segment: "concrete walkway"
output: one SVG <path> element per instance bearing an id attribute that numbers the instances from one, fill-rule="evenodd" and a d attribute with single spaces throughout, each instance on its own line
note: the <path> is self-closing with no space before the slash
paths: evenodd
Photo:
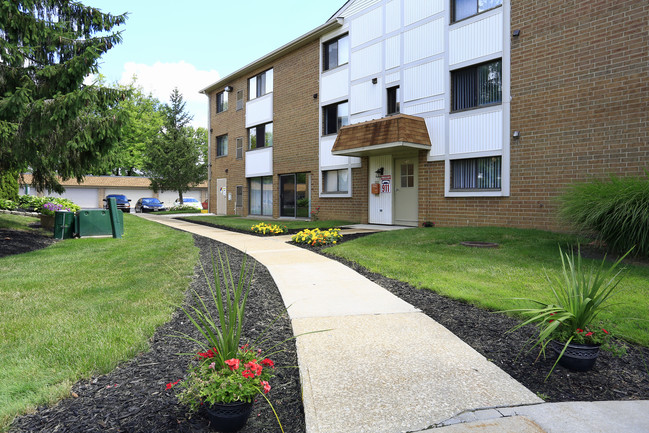
<path id="1" fill-rule="evenodd" d="M 570 425 L 570 416 L 578 414 L 573 403 L 560 406 L 541 404 L 542 400 L 443 327 L 404 301 L 340 263 L 304 249 L 288 244 L 289 236 L 259 237 L 202 226 L 162 216 L 142 215 L 147 218 L 175 228 L 217 240 L 247 253 L 269 269 L 287 306 L 295 334 L 321 330 L 329 331 L 299 337 L 296 342 L 302 383 L 307 433 L 388 433 L 428 431 L 455 432 L 588 432 L 606 431 L 649 432 L 649 402 L 635 402 L 638 406 L 622 405 L 629 408 L 628 422 L 643 429 L 634 430 L 604 423 L 605 430 L 578 430 L 580 424 Z M 604 420 L 612 418 L 605 405 L 590 408 L 591 419 Z"/>

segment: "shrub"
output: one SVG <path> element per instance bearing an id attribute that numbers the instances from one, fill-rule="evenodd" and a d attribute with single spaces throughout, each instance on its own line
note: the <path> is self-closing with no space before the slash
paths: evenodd
<path id="1" fill-rule="evenodd" d="M 194 207 L 187 205 L 176 205 L 178 206 L 173 206 L 168 210 L 171 211 L 179 211 L 191 213 L 199 213 L 202 211 Z"/>
<path id="2" fill-rule="evenodd" d="M 252 226 L 251 229 L 254 233 L 265 235 L 279 235 L 287 232 L 288 230 L 286 226 L 272 225 L 264 223 L 259 223 L 259 224 Z"/>
<path id="3" fill-rule="evenodd" d="M 595 180 L 571 185 L 560 198 L 560 217 L 577 229 L 595 235 L 599 240 L 604 241 L 611 250 L 621 253 L 628 251 L 635 246 L 633 253 L 640 256 L 649 257 L 649 172 L 645 172 L 645 177 L 628 177 L 620 178 L 612 175 L 608 180 Z"/>
<path id="4" fill-rule="evenodd" d="M 16 201 L 19 195 L 18 172 L 6 172 L 1 174 L 0 175 L 0 199 Z"/>
<path id="5" fill-rule="evenodd" d="M 0 209 L 3 210 L 13 210 L 17 209 L 18 206 L 16 202 L 11 200 L 4 199 L 0 199 Z"/>
<path id="6" fill-rule="evenodd" d="M 329 229 L 322 231 L 317 228 L 311 230 L 307 228 L 292 236 L 292 241 L 298 243 L 304 243 L 313 246 L 320 246 L 336 244 L 343 237 L 340 233 L 340 229 L 336 228 Z"/>

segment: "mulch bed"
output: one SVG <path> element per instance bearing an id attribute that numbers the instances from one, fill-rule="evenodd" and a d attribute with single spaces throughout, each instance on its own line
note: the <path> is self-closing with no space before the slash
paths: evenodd
<path id="1" fill-rule="evenodd" d="M 602 351 L 593 371 L 585 373 L 572 372 L 558 366 L 548 380 L 544 380 L 555 360 L 537 358 L 538 351 L 520 352 L 527 340 L 534 335 L 534 328 L 528 327 L 511 334 L 505 333 L 519 322 L 502 314 L 490 312 L 371 272 L 352 262 L 329 256 L 345 264 L 418 308 L 451 331 L 532 391 L 549 401 L 581 401 L 649 399 L 649 349 L 628 344 L 628 356 L 616 358 Z M 151 350 L 120 366 L 108 374 L 81 381 L 73 386 L 71 397 L 49 408 L 41 407 L 33 414 L 17 418 L 12 426 L 11 432 L 61 431 L 68 432 L 198 432 L 211 431 L 208 422 L 197 414 L 190 418 L 184 409 L 178 405 L 174 389 L 166 390 L 166 384 L 182 378 L 190 359 L 175 355 L 180 352 L 192 352 L 196 350 L 188 341 L 167 336 L 175 330 L 191 333 L 195 330 L 178 310 L 169 322 L 156 332 L 151 342 Z M 283 309 L 283 302 L 274 282 L 266 269 L 257 263 L 244 334 L 255 338 Z M 271 383 L 273 388 L 269 394 L 286 432 L 305 432 L 305 427 L 298 369 L 278 369 L 278 375 Z M 271 410 L 264 401 L 257 401 L 243 433 L 280 431 Z M 237 269 L 243 255 L 239 251 L 215 241 L 196 236 L 196 244 L 201 248 L 201 259 L 209 273 L 211 249 L 219 248 L 228 253 L 233 269 Z M 269 336 L 274 343 L 293 336 L 290 323 L 285 316 L 271 328 Z M 290 341 L 285 352 L 274 357 L 277 365 L 297 366 L 294 342 Z M 204 297 L 207 289 L 204 279 L 197 275 L 191 286 Z M 346 235 L 344 241 L 365 235 Z M 322 248 L 307 247 L 322 254 Z"/>
<path id="2" fill-rule="evenodd" d="M 166 390 L 166 384 L 183 378 L 191 357 L 175 354 L 196 352 L 198 348 L 188 341 L 170 336 L 175 330 L 198 337 L 192 325 L 179 309 L 169 322 L 157 330 L 151 341 L 151 350 L 120 366 L 108 374 L 81 381 L 72 387 L 71 397 L 51 407 L 41 407 L 33 414 L 17 418 L 11 427 L 12 432 L 180 432 L 205 432 L 212 431 L 205 417 L 199 415 L 189 416 L 185 408 L 179 405 L 175 396 L 176 389 Z M 268 396 L 271 400 L 286 432 L 304 432 L 305 428 L 295 344 L 291 339 L 281 347 L 288 349 L 272 357 L 276 364 L 276 375 L 271 381 L 272 388 Z M 254 341 L 284 309 L 283 301 L 272 278 L 265 267 L 256 262 L 253 283 L 248 301 L 244 335 Z M 254 406 L 252 415 L 242 433 L 280 432 L 271 409 L 263 398 L 259 397 Z M 211 276 L 211 260 L 210 250 L 227 252 L 233 272 L 238 275 L 243 254 L 235 249 L 215 241 L 195 236 L 196 245 L 200 247 L 202 264 Z M 291 323 L 285 315 L 273 325 L 265 336 L 270 340 L 263 345 L 268 348 L 293 336 Z M 191 287 L 203 297 L 208 296 L 209 290 L 198 266 Z M 248 258 L 248 265 L 255 263 L 254 259 Z"/>
<path id="3" fill-rule="evenodd" d="M 0 257 L 28 252 L 46 247 L 58 241 L 50 237 L 27 231 L 0 229 Z M 40 223 L 34 223 L 31 228 L 40 228 Z"/>

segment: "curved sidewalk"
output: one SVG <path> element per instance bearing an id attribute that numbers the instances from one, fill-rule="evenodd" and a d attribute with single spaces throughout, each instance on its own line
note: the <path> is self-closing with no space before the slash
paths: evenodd
<path id="1" fill-rule="evenodd" d="M 217 240 L 247 253 L 269 269 L 287 306 L 295 335 L 320 329 L 329 331 L 299 337 L 296 342 L 303 392 L 307 433 L 390 433 L 427 431 L 433 427 L 450 432 L 478 431 L 483 432 L 553 432 L 581 430 L 555 430 L 536 419 L 535 414 L 546 418 L 557 410 L 541 411 L 543 401 L 446 329 L 404 301 L 340 263 L 304 249 L 285 243 L 290 237 L 258 237 L 190 223 L 166 217 L 146 215 L 145 218 L 182 230 Z M 643 404 L 645 417 L 649 409 L 647 402 L 637 402 Z"/>

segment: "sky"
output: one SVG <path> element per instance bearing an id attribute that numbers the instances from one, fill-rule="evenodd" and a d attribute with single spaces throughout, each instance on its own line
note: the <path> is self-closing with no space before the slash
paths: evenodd
<path id="1" fill-rule="evenodd" d="M 108 83 L 128 84 L 137 75 L 137 84 L 164 103 L 168 103 L 171 91 L 177 86 L 187 104 L 186 109 L 194 118 L 191 124 L 195 127 L 207 127 L 208 98 L 198 91 L 319 26 L 325 23 L 346 1 L 342 0 L 277 0 L 273 1 L 255 0 L 199 0 L 180 2 L 172 0 L 82 0 L 83 4 L 113 14 L 129 13 L 126 23 L 112 29 L 122 31 L 123 40 L 100 58 L 100 73 L 105 76 Z"/>

